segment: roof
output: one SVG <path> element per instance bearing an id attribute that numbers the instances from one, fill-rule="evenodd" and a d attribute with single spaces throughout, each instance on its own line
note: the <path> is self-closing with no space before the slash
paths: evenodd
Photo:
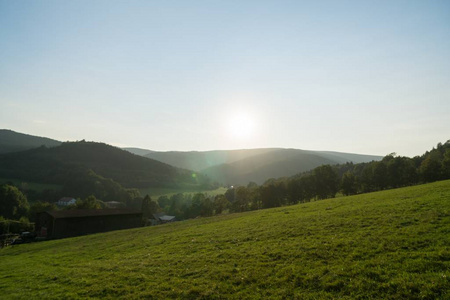
<path id="1" fill-rule="evenodd" d="M 175 216 L 171 216 L 167 215 L 164 213 L 156 213 L 152 215 L 155 220 L 166 221 L 171 221 L 175 219 L 176 218 Z"/>
<path id="2" fill-rule="evenodd" d="M 171 221 L 176 218 L 174 217 L 176 216 L 171 216 L 165 215 L 158 218 L 162 221 Z"/>
<path id="3" fill-rule="evenodd" d="M 73 200 L 77 201 L 76 200 L 76 199 L 69 197 L 64 197 L 60 199 L 59 198 L 58 202 L 69 202 Z"/>
<path id="4" fill-rule="evenodd" d="M 81 209 L 65 210 L 47 211 L 45 212 L 56 219 L 61 218 L 91 217 L 94 216 L 100 216 L 121 215 L 142 214 L 142 212 L 138 210 L 132 209 L 125 209 L 122 208 L 118 209 Z"/>

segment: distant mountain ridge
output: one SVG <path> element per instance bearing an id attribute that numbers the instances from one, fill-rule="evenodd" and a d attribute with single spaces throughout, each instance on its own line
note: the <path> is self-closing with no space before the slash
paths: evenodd
<path id="1" fill-rule="evenodd" d="M 356 163 L 365 162 L 376 160 L 381 160 L 382 157 L 376 156 L 352 154 L 348 153 L 312 151 L 295 149 L 277 149 L 273 151 L 260 154 L 227 164 L 223 164 L 202 170 L 202 172 L 214 180 L 231 185 L 244 185 L 252 181 L 261 184 L 271 178 L 276 178 L 292 176 L 302 172 L 311 170 L 321 165 L 330 164 L 330 165 L 339 164 L 350 162 Z"/>
<path id="2" fill-rule="evenodd" d="M 229 185 L 241 185 L 246 184 L 251 181 L 261 184 L 268 179 L 288 176 L 292 176 L 299 173 L 307 171 L 324 164 L 340 164 L 350 162 L 357 163 L 381 160 L 383 156 L 366 155 L 328 151 L 315 151 L 295 149 L 273 148 L 262 148 L 258 149 L 228 150 L 203 151 L 205 152 L 196 151 L 184 152 L 176 151 L 162 152 L 147 150 L 149 152 L 144 156 L 178 167 L 194 170 L 205 174 L 215 181 Z"/>
<path id="3" fill-rule="evenodd" d="M 200 151 L 191 151 L 187 152 L 177 151 L 162 152 L 154 151 L 147 153 L 145 157 L 153 159 L 173 165 L 181 168 L 190 169 L 196 171 L 201 171 L 210 167 L 226 163 L 230 163 L 251 157 L 255 155 L 266 153 L 275 150 L 270 148 L 261 148 L 263 149 L 239 150 L 226 150 Z"/>
<path id="4" fill-rule="evenodd" d="M 62 142 L 48 138 L 35 136 L 16 132 L 11 130 L 5 129 L 0 129 L 0 153 L 7 153 L 27 150 L 35 148 L 42 146 L 51 147 L 55 147 L 61 145 Z"/>
<path id="5" fill-rule="evenodd" d="M 28 150 L 44 146 L 50 148 L 10 156 L 10 158 L 0 157 L 0 172 L 6 176 L 8 172 L 5 166 L 9 166 L 8 159 L 16 159 L 17 165 L 22 165 L 24 170 L 31 167 L 23 165 L 21 159 L 41 168 L 41 173 L 55 165 L 62 169 L 67 168 L 67 162 L 71 162 L 88 167 L 100 175 L 117 181 L 127 187 L 157 186 L 174 184 L 178 180 L 190 182 L 188 170 L 197 171 L 201 179 L 201 174 L 205 174 L 211 179 L 219 183 L 230 185 L 244 185 L 251 181 L 261 184 L 268 179 L 290 176 L 307 171 L 324 164 L 340 164 L 348 162 L 359 163 L 382 159 L 382 156 L 365 155 L 327 151 L 314 151 L 295 149 L 269 148 L 234 150 L 194 151 L 187 152 L 177 151 L 163 152 L 137 148 L 124 148 L 124 150 L 104 144 L 96 143 L 63 143 L 48 138 L 38 137 L 7 130 L 0 130 L 0 154 Z M 69 156 L 57 146 L 71 147 Z M 90 156 L 91 161 L 83 161 L 83 153 Z M 48 164 L 39 164 L 40 159 Z M 23 171 L 21 176 L 29 176 Z M 9 167 L 10 175 L 13 167 Z M 129 163 L 123 165 L 124 160 Z M 59 148 L 54 151 L 52 147 Z"/>
<path id="6" fill-rule="evenodd" d="M 126 148 L 122 148 L 122 149 L 127 151 L 136 155 L 143 156 L 144 156 L 149 153 L 154 151 L 146 149 L 131 147 L 124 147 Z"/>

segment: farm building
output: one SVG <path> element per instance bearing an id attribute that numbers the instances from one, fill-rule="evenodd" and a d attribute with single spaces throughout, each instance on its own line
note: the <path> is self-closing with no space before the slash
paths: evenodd
<path id="1" fill-rule="evenodd" d="M 163 213 L 158 213 L 160 214 L 153 214 L 151 218 L 149 220 L 150 224 L 153 225 L 163 224 L 177 221 L 175 216 L 170 216 Z"/>
<path id="2" fill-rule="evenodd" d="M 76 199 L 69 197 L 64 197 L 60 199 L 55 203 L 59 206 L 64 206 L 75 205 L 76 203 Z"/>
<path id="3" fill-rule="evenodd" d="M 98 210 L 92 209 L 86 209 L 84 210 L 72 210 L 50 211 L 38 213 L 35 226 L 38 236 L 50 238 L 63 238 L 102 232 L 140 227 L 142 223 L 142 212 L 137 210 L 125 209 L 102 209 Z"/>

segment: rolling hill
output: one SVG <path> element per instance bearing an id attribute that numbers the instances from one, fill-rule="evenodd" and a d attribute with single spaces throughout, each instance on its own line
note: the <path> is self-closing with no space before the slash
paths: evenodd
<path id="1" fill-rule="evenodd" d="M 43 137 L 39 137 L 26 134 L 20 133 L 10 130 L 4 129 L 0 129 L 0 154 L 21 151 L 36 148 L 41 146 L 52 147 L 60 146 L 62 142 L 51 139 Z"/>
<path id="2" fill-rule="evenodd" d="M 187 152 L 175 151 L 163 152 L 153 151 L 146 154 L 145 157 L 153 159 L 178 167 L 197 171 L 201 171 L 210 167 L 227 163 L 230 163 L 245 159 L 253 156 L 273 151 L 276 149 L 252 149 L 250 150 L 231 150 L 199 151 L 191 151 Z"/>
<path id="3" fill-rule="evenodd" d="M 173 186 L 178 182 L 193 182 L 190 173 L 178 169 L 193 170 L 199 173 L 199 180 L 205 181 L 201 174 L 205 174 L 213 181 L 228 185 L 245 185 L 251 181 L 261 184 L 268 179 L 295 175 L 324 164 L 340 164 L 348 162 L 358 163 L 382 159 L 380 156 L 363 155 L 325 151 L 310 151 L 295 149 L 267 148 L 257 149 L 179 152 L 180 151 L 161 152 L 138 148 L 125 148 L 126 152 L 110 146 L 115 151 L 107 150 L 107 145 L 95 146 L 86 144 L 82 147 L 72 143 L 62 143 L 55 140 L 19 133 L 9 130 L 0 130 L 0 154 L 35 149 L 30 152 L 10 156 L 12 162 L 8 162 L 9 158 L 0 158 L 0 176 L 17 179 L 28 179 L 33 178 L 36 182 L 55 183 L 62 178 L 61 174 L 68 170 L 68 164 L 75 165 L 94 170 L 98 174 L 106 178 L 112 178 L 127 187 Z M 66 145 L 56 150 L 44 149 L 36 150 L 37 147 L 44 146 L 48 148 L 60 146 Z M 131 156 L 130 152 L 140 156 L 141 158 Z M 81 151 L 78 155 L 75 151 Z"/>
<path id="4" fill-rule="evenodd" d="M 132 154 L 126 151 L 106 144 L 80 141 L 63 143 L 59 146 L 50 148 L 42 147 L 24 151 L 4 154 L 0 155 L 0 177 L 29 180 L 36 182 L 62 184 L 68 180 L 73 170 L 92 170 L 97 174 L 106 178 L 110 178 L 124 186 L 136 188 L 143 187 L 159 187 L 174 186 L 182 184 L 195 184 L 190 171 L 178 169 L 158 161 Z"/>
<path id="5" fill-rule="evenodd" d="M 450 180 L 430 184 L 313 202 L 293 206 L 199 219 L 152 227 L 140 228 L 81 237 L 8 247 L 0 250 L 0 294 L 16 299 L 40 298 L 51 299 L 73 298 L 168 299 L 447 299 L 450 295 L 450 241 L 447 236 L 450 230 Z"/>
<path id="6" fill-rule="evenodd" d="M 233 150 L 225 151 L 187 152 L 150 152 L 144 156 L 178 167 L 186 168 L 202 172 L 207 175 L 213 180 L 224 184 L 233 185 L 244 185 L 252 181 L 261 184 L 268 179 L 295 175 L 302 172 L 307 171 L 324 164 L 340 164 L 348 162 L 358 163 L 376 160 L 381 160 L 381 156 L 364 155 L 326 151 L 311 151 L 295 149 L 267 148 L 263 149 Z"/>
<path id="7" fill-rule="evenodd" d="M 148 154 L 153 151 L 146 149 L 131 147 L 124 147 L 126 148 L 122 148 L 122 149 L 127 151 L 131 153 L 136 155 L 145 156 L 147 154 Z"/>

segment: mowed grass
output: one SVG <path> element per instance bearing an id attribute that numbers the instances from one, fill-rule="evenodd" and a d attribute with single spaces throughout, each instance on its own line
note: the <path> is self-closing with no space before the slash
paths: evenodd
<path id="1" fill-rule="evenodd" d="M 321 201 L 281 208 L 186 221 L 171 224 L 11 247 L 0 250 L 0 298 L 127 298 L 248 299 L 450 299 L 450 180 L 431 184 Z"/>
<path id="2" fill-rule="evenodd" d="M 217 195 L 223 195 L 228 189 L 224 187 L 220 187 L 213 190 L 207 190 L 198 188 L 188 189 L 184 189 L 162 188 L 144 188 L 139 190 L 142 196 L 149 195 L 152 199 L 156 201 L 160 196 L 167 196 L 169 197 L 176 194 L 182 193 L 186 195 L 193 195 L 197 193 L 202 193 L 213 197 Z"/>

